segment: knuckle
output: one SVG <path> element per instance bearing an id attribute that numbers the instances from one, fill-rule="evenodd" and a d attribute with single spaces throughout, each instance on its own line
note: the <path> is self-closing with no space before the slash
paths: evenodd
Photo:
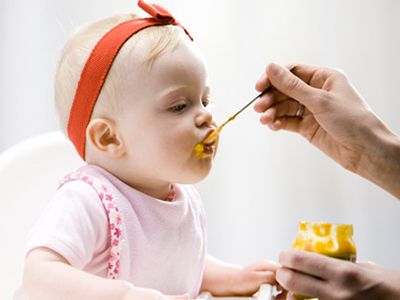
<path id="1" fill-rule="evenodd" d="M 294 290 L 296 289 L 296 285 L 297 283 L 295 273 L 292 271 L 286 271 L 284 275 L 280 277 L 280 281 L 279 282 L 285 289 L 290 290 Z"/>
<path id="2" fill-rule="evenodd" d="M 288 78 L 286 82 L 286 87 L 288 91 L 296 90 L 298 88 L 299 84 L 299 79 L 294 76 L 292 76 Z"/>
<path id="3" fill-rule="evenodd" d="M 359 278 L 359 274 L 358 270 L 355 269 L 351 267 L 346 267 L 348 266 L 344 267 L 343 278 L 344 276 L 345 281 L 350 283 L 354 283 L 358 282 Z"/>
<path id="4" fill-rule="evenodd" d="M 332 69 L 332 73 L 333 73 L 335 78 L 338 80 L 348 80 L 346 73 L 341 69 L 339 68 L 334 68 L 336 69 Z"/>
<path id="5" fill-rule="evenodd" d="M 314 97 L 316 108 L 319 111 L 329 111 L 333 102 L 334 102 L 333 96 L 330 92 L 323 90 L 317 90 L 315 94 L 314 93 Z"/>
<path id="6" fill-rule="evenodd" d="M 340 76 L 346 77 L 346 76 L 345 72 L 341 69 L 340 68 L 336 68 L 334 69 L 337 75 Z"/>
<path id="7" fill-rule="evenodd" d="M 345 264 L 341 264 L 341 265 L 338 269 L 338 274 L 340 275 L 339 279 L 340 278 L 339 282 L 342 287 L 345 286 L 351 285 L 353 286 L 359 283 L 360 278 L 359 277 L 359 273 L 358 269 L 353 267 L 352 263 L 349 262 Z"/>
<path id="8" fill-rule="evenodd" d="M 356 295 L 357 286 L 359 286 L 360 279 L 360 275 L 358 269 L 354 267 L 353 263 L 347 262 L 349 263 L 341 264 L 337 265 L 336 274 L 335 294 L 338 300 L 346 300 L 355 299 Z"/>
<path id="9" fill-rule="evenodd" d="M 291 255 L 287 258 L 288 262 L 288 265 L 292 267 L 297 266 L 303 264 L 304 260 L 304 258 L 301 252 L 295 251 L 291 253 Z"/>

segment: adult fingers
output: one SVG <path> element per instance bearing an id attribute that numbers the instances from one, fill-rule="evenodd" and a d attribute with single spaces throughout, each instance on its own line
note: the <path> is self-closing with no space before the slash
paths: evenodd
<path id="1" fill-rule="evenodd" d="M 318 297 L 323 295 L 325 296 L 327 292 L 327 283 L 319 278 L 309 276 L 300 272 L 295 271 L 287 268 L 279 268 L 276 273 L 276 279 L 281 286 L 286 290 L 290 291 L 289 295 L 300 295 L 312 297 Z M 293 298 L 287 297 L 291 300 Z"/>
<path id="2" fill-rule="evenodd" d="M 285 130 L 295 132 L 300 132 L 302 125 L 302 120 L 296 117 L 282 117 L 275 119 L 273 122 L 265 123 L 271 130 L 276 131 L 281 130 Z M 263 122 L 264 120 L 260 121 Z"/>
<path id="3" fill-rule="evenodd" d="M 345 263 L 350 263 L 352 262 L 342 261 L 338 259 L 328 257 L 321 254 L 304 251 L 293 249 L 281 252 L 279 259 L 280 264 L 285 267 L 317 277 L 322 278 L 331 278 L 337 275 L 337 270 L 339 265 Z"/>
<path id="4" fill-rule="evenodd" d="M 269 79 L 267 74 L 268 72 L 268 65 L 266 69 L 266 70 L 261 76 L 256 83 L 256 90 L 260 91 L 260 92 L 264 91 L 268 88 L 271 87 L 271 83 Z M 285 64 L 284 66 L 287 70 L 291 70 L 295 68 L 296 65 L 294 64 Z"/>
<path id="5" fill-rule="evenodd" d="M 271 89 L 271 90 L 267 92 L 256 101 L 254 105 L 254 110 L 257 112 L 263 112 L 269 108 L 271 106 L 277 103 L 285 101 L 291 99 L 291 98 L 275 89 Z"/>
<path id="6" fill-rule="evenodd" d="M 297 101 L 294 100 L 290 100 L 292 99 L 281 102 L 280 102 L 274 105 L 276 109 L 276 117 L 288 116 L 289 117 L 299 117 L 298 113 L 301 108 L 301 104 Z M 303 109 L 301 117 L 304 115 L 305 111 Z"/>
<path id="7" fill-rule="evenodd" d="M 255 102 L 254 107 L 253 107 L 255 111 L 259 113 L 264 112 L 271 106 L 275 103 L 274 94 L 272 91 L 266 93 Z"/>
<path id="8" fill-rule="evenodd" d="M 260 122 L 265 125 L 268 125 L 274 122 L 279 118 L 288 118 L 296 120 L 296 124 L 301 120 L 302 120 L 304 116 L 308 114 L 308 112 L 303 110 L 302 115 L 298 115 L 301 111 L 301 107 L 298 101 L 292 100 L 287 100 L 282 102 L 277 103 L 271 106 L 262 114 L 260 118 Z"/>
<path id="9" fill-rule="evenodd" d="M 323 67 L 305 64 L 286 64 L 283 66 L 292 73 L 298 77 L 307 84 L 315 88 L 321 89 L 326 81 L 331 77 L 340 78 L 347 78 L 341 70 L 340 70 L 327 67 Z M 263 91 L 268 88 L 272 86 L 268 74 L 270 66 L 269 64 L 264 72 L 258 80 L 256 84 L 256 89 L 259 91 Z"/>
<path id="10" fill-rule="evenodd" d="M 255 87 L 257 91 L 262 92 L 269 88 L 271 86 L 271 82 L 270 82 L 266 73 L 263 73 L 259 79 L 257 81 Z"/>
<path id="11" fill-rule="evenodd" d="M 285 68 L 277 64 L 272 63 L 268 67 L 267 71 L 270 82 L 273 86 L 281 92 L 298 101 L 304 104 L 309 108 L 312 107 L 313 100 L 319 97 L 321 92 L 319 89 L 311 87 L 303 81 L 298 77 L 293 74 Z"/>
<path id="12" fill-rule="evenodd" d="M 294 74 L 307 84 L 315 88 L 321 89 L 326 81 L 331 77 L 342 72 L 331 68 L 325 67 L 320 67 L 311 65 L 301 64 L 296 64 L 296 66 L 290 71 Z"/>

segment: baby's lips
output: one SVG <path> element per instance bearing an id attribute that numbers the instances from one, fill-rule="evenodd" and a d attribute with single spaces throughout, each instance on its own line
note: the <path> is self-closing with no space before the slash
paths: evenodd
<path id="1" fill-rule="evenodd" d="M 203 141 L 202 143 L 208 145 L 209 145 L 215 142 L 217 138 L 220 131 L 221 131 L 221 127 L 217 127 L 217 128 L 210 132 Z"/>

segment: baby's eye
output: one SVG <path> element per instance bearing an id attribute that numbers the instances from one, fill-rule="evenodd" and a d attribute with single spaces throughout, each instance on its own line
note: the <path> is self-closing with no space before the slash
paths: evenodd
<path id="1" fill-rule="evenodd" d="M 181 104 L 177 104 L 169 108 L 168 110 L 172 112 L 180 112 L 185 109 L 187 105 L 184 103 L 179 103 Z"/>
<path id="2" fill-rule="evenodd" d="M 204 99 L 206 100 L 202 100 L 202 104 L 205 108 L 206 107 L 208 106 L 210 102 L 209 99 Z"/>

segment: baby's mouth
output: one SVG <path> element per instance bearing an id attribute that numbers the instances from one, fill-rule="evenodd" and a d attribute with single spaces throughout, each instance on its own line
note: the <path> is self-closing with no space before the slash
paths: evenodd
<path id="1" fill-rule="evenodd" d="M 195 145 L 194 150 L 195 154 L 197 158 L 202 158 L 206 156 L 212 155 L 215 151 L 218 138 L 218 134 L 220 130 L 219 127 L 218 127 L 207 135 L 203 141 Z"/>
<path id="2" fill-rule="evenodd" d="M 221 131 L 222 127 L 217 127 L 217 128 L 213 130 L 213 131 L 209 133 L 203 141 L 202 143 L 206 145 L 215 144 L 216 140 L 217 142 L 219 132 Z"/>
<path id="3" fill-rule="evenodd" d="M 215 143 L 213 144 L 207 145 L 203 143 L 199 143 L 195 145 L 194 150 L 195 156 L 198 158 L 204 158 L 204 157 L 212 155 L 215 151 L 216 147 Z"/>

